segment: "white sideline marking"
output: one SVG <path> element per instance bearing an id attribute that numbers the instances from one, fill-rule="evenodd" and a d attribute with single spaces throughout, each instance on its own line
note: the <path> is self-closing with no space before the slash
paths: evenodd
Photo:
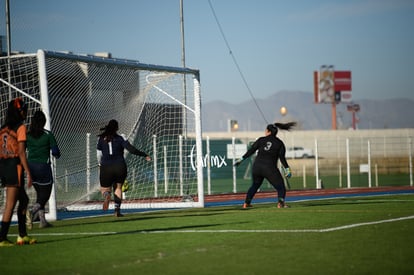
<path id="1" fill-rule="evenodd" d="M 325 229 L 321 229 L 320 232 L 328 232 L 342 230 L 357 227 L 361 226 L 377 224 L 386 223 L 404 220 L 413 219 L 414 219 L 414 216 L 406 216 L 408 217 L 403 217 L 385 220 L 369 222 L 353 224 L 344 226 L 336 227 Z"/>
<path id="2" fill-rule="evenodd" d="M 294 229 L 290 230 L 286 229 L 274 230 L 271 229 L 267 230 L 212 230 L 176 230 L 170 231 L 166 230 L 158 231 L 142 231 L 142 233 L 319 233 L 336 231 L 348 229 L 361 226 L 377 224 L 386 223 L 410 219 L 414 219 L 414 216 L 406 216 L 408 217 L 403 217 L 385 220 L 353 224 L 337 227 L 322 229 Z"/>
<path id="3" fill-rule="evenodd" d="M 141 231 L 137 231 L 137 233 L 142 234 L 152 234 L 175 233 L 319 233 L 330 232 L 348 229 L 362 226 L 378 224 L 394 222 L 404 220 L 414 219 L 414 215 L 412 216 L 402 217 L 384 220 L 369 222 L 359 223 L 330 228 L 322 229 L 288 229 L 248 230 L 239 230 L 235 229 L 221 230 L 171 230 Z M 75 232 L 73 233 L 35 233 L 30 235 L 35 236 L 61 236 L 84 235 L 95 236 L 104 235 L 112 235 L 121 234 L 124 232 Z M 17 234 L 8 234 L 11 236 L 17 236 Z"/>

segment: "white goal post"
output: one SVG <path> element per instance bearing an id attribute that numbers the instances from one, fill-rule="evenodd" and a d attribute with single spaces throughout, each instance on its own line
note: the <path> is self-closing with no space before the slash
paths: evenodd
<path id="1" fill-rule="evenodd" d="M 55 182 L 48 209 L 48 218 L 52 220 L 57 219 L 58 210 L 98 210 L 102 208 L 102 199 L 99 189 L 99 173 L 96 156 L 96 141 L 101 129 L 112 119 L 119 120 L 119 133 L 124 135 L 134 146 L 150 155 L 153 161 L 147 163 L 144 158 L 129 154 L 125 155 L 127 161 L 129 190 L 125 192 L 122 208 L 163 208 L 204 207 L 203 172 L 202 157 L 201 110 L 199 71 L 194 69 L 143 64 L 137 61 L 39 50 L 36 54 L 23 54 L 0 58 L 0 105 L 3 124 L 8 101 L 16 97 L 22 97 L 29 105 L 29 114 L 25 123 L 29 126 L 31 117 L 36 110 L 42 109 L 48 118 L 46 128 L 52 130 L 55 135 L 62 153 L 61 158 L 53 162 Z M 28 191 L 31 204 L 35 202 L 35 193 L 32 187 Z M 0 196 L 0 205 L 4 206 L 4 196 Z"/>

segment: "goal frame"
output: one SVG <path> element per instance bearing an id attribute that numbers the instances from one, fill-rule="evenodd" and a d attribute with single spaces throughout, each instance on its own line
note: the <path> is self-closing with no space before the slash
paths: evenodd
<path id="1" fill-rule="evenodd" d="M 122 208 L 127 209 L 152 208 L 181 208 L 204 207 L 204 197 L 203 168 L 202 161 L 197 161 L 202 159 L 203 154 L 202 141 L 201 118 L 200 76 L 199 70 L 187 68 L 147 64 L 132 60 L 122 59 L 106 58 L 88 55 L 77 55 L 68 53 L 42 50 L 38 50 L 37 53 L 31 55 L 36 56 L 38 65 L 39 88 L 40 100 L 35 99 L 27 93 L 15 87 L 5 79 L 0 79 L 3 84 L 5 83 L 16 92 L 31 99 L 36 104 L 40 104 L 39 108 L 45 113 L 47 120 L 46 129 L 53 131 L 53 122 L 50 113 L 50 109 L 48 85 L 48 80 L 46 68 L 46 57 L 62 58 L 82 62 L 93 62 L 105 65 L 112 65 L 152 71 L 161 73 L 166 72 L 175 73 L 185 75 L 193 75 L 194 105 L 190 109 L 194 114 L 195 142 L 196 162 L 197 200 L 193 200 L 184 198 L 180 201 L 170 202 L 129 202 L 122 205 Z M 49 211 L 47 214 L 48 219 L 53 220 L 57 220 L 57 205 L 55 185 L 54 183 L 49 203 Z M 78 207 L 77 210 L 83 210 Z"/>

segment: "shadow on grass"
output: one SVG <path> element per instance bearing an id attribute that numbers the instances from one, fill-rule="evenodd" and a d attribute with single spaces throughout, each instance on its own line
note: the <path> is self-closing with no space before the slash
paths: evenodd
<path id="1" fill-rule="evenodd" d="M 104 216 L 78 220 L 75 222 L 71 222 L 60 224 L 59 227 L 69 227 L 83 225 L 87 225 L 111 223 L 118 223 L 136 221 L 142 221 L 154 219 L 173 218 L 201 217 L 218 216 L 216 215 L 228 214 L 232 211 L 243 208 L 239 207 L 237 208 L 226 208 L 228 209 L 219 208 L 215 209 L 209 208 L 208 211 L 204 208 L 205 209 L 193 209 L 167 210 L 158 212 L 154 212 L 134 213 L 127 214 L 123 217 L 118 218 L 113 216 Z"/>
<path id="2" fill-rule="evenodd" d="M 93 232 L 87 233 L 87 235 L 81 233 L 77 233 L 79 234 L 74 233 L 70 235 L 64 235 L 67 233 L 61 233 L 62 235 L 59 235 L 60 233 L 56 233 L 56 237 L 63 236 L 65 237 L 54 240 L 41 241 L 35 245 L 39 245 L 60 242 L 74 240 L 78 240 L 91 239 L 91 238 L 123 235 L 144 234 L 155 233 L 159 232 L 166 233 L 169 231 L 173 232 L 182 231 L 184 232 L 194 230 L 198 228 L 208 228 L 218 226 L 223 226 L 224 224 L 217 223 L 215 224 L 207 224 L 193 225 L 172 227 L 158 228 L 142 229 L 132 230 L 117 232 L 96 232 L 96 234 Z M 237 224 L 241 224 L 239 221 Z M 234 224 L 233 222 L 228 224 Z M 242 222 L 245 223 L 247 222 Z"/>

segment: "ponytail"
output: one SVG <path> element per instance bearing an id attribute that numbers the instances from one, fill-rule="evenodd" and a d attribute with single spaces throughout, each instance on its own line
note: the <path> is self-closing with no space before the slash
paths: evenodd
<path id="1" fill-rule="evenodd" d="M 119 128 L 118 123 L 116 120 L 113 119 L 109 121 L 108 125 L 107 125 L 99 130 L 104 131 L 100 134 L 98 136 L 103 138 L 108 142 L 112 141 L 113 137 L 117 134 L 118 128 Z"/>
<path id="2" fill-rule="evenodd" d="M 296 126 L 297 123 L 295 122 L 289 122 L 287 123 L 274 123 L 274 125 L 278 128 L 282 130 L 286 130 L 288 131 L 295 126 Z"/>
<path id="3" fill-rule="evenodd" d="M 267 125 L 267 127 L 266 129 L 271 132 L 272 135 L 275 136 L 277 135 L 278 129 L 285 130 L 289 131 L 289 130 L 295 126 L 296 126 L 296 122 L 290 122 L 286 123 L 275 123 Z"/>

